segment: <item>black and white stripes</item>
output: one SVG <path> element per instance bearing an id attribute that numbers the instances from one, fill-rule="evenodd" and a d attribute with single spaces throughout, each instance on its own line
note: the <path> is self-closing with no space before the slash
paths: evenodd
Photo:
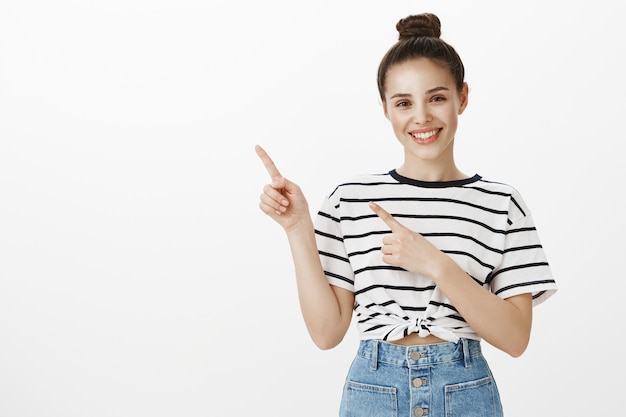
<path id="1" fill-rule="evenodd" d="M 477 175 L 465 180 L 448 182 L 422 182 L 400 176 L 396 171 L 385 174 L 360 176 L 338 186 L 323 203 L 315 222 L 317 243 L 324 270 L 330 283 L 354 292 L 356 321 L 362 339 L 396 340 L 414 332 L 422 335 L 433 334 L 445 340 L 454 341 L 461 337 L 479 338 L 429 278 L 383 263 L 380 251 L 383 236 L 391 231 L 369 208 L 369 201 L 377 202 L 405 226 L 421 234 L 460 265 L 476 282 L 503 298 L 529 292 L 533 294 L 534 304 L 538 304 L 554 293 L 557 289 L 529 211 L 518 192 L 508 185 L 487 181 Z"/>

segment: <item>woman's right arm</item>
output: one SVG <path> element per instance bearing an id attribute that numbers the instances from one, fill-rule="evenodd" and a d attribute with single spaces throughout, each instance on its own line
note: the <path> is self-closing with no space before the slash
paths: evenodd
<path id="1" fill-rule="evenodd" d="M 323 270 L 318 253 L 314 229 L 307 202 L 298 185 L 288 180 L 282 176 L 269 156 L 258 144 L 255 149 L 270 175 L 272 182 L 264 187 L 259 206 L 262 211 L 282 226 L 287 235 L 295 268 L 299 301 L 305 324 L 314 343 L 321 349 L 329 349 L 339 344 L 345 335 L 350 324 L 354 302 L 354 296 L 352 292 L 329 284 Z"/>

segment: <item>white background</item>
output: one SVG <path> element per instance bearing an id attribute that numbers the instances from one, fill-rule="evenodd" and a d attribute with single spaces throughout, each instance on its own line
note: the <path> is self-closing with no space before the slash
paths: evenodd
<path id="1" fill-rule="evenodd" d="M 358 341 L 352 329 L 340 346 L 327 352 L 316 349 L 306 333 L 297 302 L 291 260 L 282 230 L 258 210 L 257 201 L 267 176 L 253 149 L 257 142 L 265 147 L 285 175 L 303 186 L 314 213 L 325 194 L 345 177 L 357 173 L 386 171 L 399 165 L 403 153 L 381 111 L 375 83 L 378 61 L 396 39 L 395 22 L 408 14 L 431 10 L 442 19 L 443 37 L 456 47 L 466 66 L 471 98 L 457 135 L 457 161 L 462 170 L 514 185 L 530 206 L 561 291 L 536 309 L 531 347 L 517 360 L 484 346 L 501 390 L 507 416 L 617 415 L 623 383 L 623 330 L 617 320 L 623 311 L 624 245 L 623 155 L 625 7 L 618 1 L 343 1 L 58 0 L 2 0 L 0 4 L 0 417 L 201 416 L 335 416 L 343 380 Z"/>

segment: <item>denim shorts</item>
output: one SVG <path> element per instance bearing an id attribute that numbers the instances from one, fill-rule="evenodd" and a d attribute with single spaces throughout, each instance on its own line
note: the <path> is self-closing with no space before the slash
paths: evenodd
<path id="1" fill-rule="evenodd" d="M 339 417 L 502 417 L 503 413 L 498 389 L 489 367 L 482 353 L 480 342 L 475 340 L 462 339 L 457 343 L 446 342 L 428 345 L 404 346 L 373 340 L 361 340 L 358 352 L 349 370 L 344 387 Z"/>

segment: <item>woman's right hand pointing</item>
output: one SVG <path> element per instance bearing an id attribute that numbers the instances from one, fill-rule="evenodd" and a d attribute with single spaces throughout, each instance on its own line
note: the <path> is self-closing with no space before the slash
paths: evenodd
<path id="1" fill-rule="evenodd" d="M 271 179 L 271 183 L 264 186 L 260 199 L 259 208 L 266 214 L 279 223 L 287 232 L 303 220 L 310 220 L 310 214 L 308 208 L 308 204 L 299 186 L 282 176 L 272 160 L 261 146 L 255 145 L 255 151 L 263 163 Z"/>

